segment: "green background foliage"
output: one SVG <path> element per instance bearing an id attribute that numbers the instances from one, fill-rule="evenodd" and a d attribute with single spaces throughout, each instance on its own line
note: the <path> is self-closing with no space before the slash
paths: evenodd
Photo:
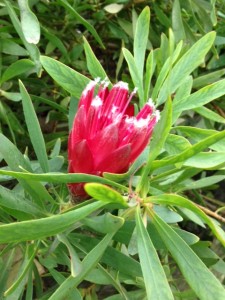
<path id="1" fill-rule="evenodd" d="M 0 45 L 0 182 L 0 299 L 53 299 L 87 299 L 127 300 L 140 299 L 159 300 L 184 299 L 225 300 L 224 279 L 225 272 L 224 251 L 225 241 L 224 222 L 225 134 L 225 62 L 224 58 L 225 30 L 225 6 L 222 0 L 113 1 L 33 0 L 0 0 Z M 155 129 L 150 144 L 125 174 L 105 173 L 103 178 L 86 174 L 67 174 L 67 141 L 80 96 L 87 83 L 97 77 L 109 79 L 110 87 L 119 80 L 128 81 L 130 90 L 138 88 L 137 96 L 133 101 L 138 111 L 151 97 L 161 113 L 161 118 Z M 66 185 L 72 182 L 85 182 L 90 199 L 79 204 L 74 204 Z"/>

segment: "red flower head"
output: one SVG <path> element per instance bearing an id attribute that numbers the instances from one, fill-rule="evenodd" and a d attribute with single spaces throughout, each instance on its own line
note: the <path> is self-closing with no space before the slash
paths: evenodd
<path id="1" fill-rule="evenodd" d="M 152 134 L 153 129 L 159 118 L 159 112 L 155 110 L 153 103 L 149 100 L 135 118 L 134 113 L 134 106 L 130 104 L 131 99 L 135 91 L 129 95 L 127 83 L 119 82 L 109 91 L 106 81 L 100 83 L 97 95 L 95 95 L 95 88 L 98 82 L 96 81 L 91 81 L 82 93 L 77 112 L 69 138 L 68 148 L 69 170 L 70 173 L 84 173 L 102 176 L 103 172 L 122 173 L 127 171 L 131 163 L 137 158 L 147 145 Z M 71 192 L 74 196 L 81 199 L 85 199 L 86 194 L 83 188 L 84 183 L 72 183 L 68 185 Z"/>

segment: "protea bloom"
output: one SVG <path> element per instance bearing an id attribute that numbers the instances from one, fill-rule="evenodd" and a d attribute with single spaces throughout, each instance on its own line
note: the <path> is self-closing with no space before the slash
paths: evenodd
<path id="1" fill-rule="evenodd" d="M 131 99 L 134 95 L 135 91 L 129 95 L 128 84 L 123 82 L 119 82 L 109 91 L 105 81 L 101 82 L 96 93 L 96 89 L 97 81 L 91 81 L 87 86 L 83 92 L 80 99 L 77 113 L 74 119 L 73 127 L 70 133 L 68 147 L 69 173 L 85 173 L 95 175 L 102 176 L 103 172 L 122 173 L 127 171 L 131 163 L 137 158 L 147 145 L 152 134 L 153 129 L 159 118 L 159 112 L 155 108 L 150 99 L 135 117 L 134 115 L 134 106 L 130 104 Z M 85 199 L 86 194 L 83 188 L 84 183 L 72 183 L 68 185 L 71 192 L 77 199 Z"/>

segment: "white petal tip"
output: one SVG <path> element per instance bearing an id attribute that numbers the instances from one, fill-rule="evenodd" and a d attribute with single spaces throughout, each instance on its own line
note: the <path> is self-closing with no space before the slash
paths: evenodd
<path id="1" fill-rule="evenodd" d="M 153 108 L 155 108 L 155 106 L 152 99 L 150 97 L 147 103 L 147 105 L 148 105 Z"/>
<path id="2" fill-rule="evenodd" d="M 116 83 L 114 87 L 116 87 L 127 90 L 130 89 L 128 87 L 128 83 L 121 81 L 117 83 L 117 85 Z"/>
<path id="3" fill-rule="evenodd" d="M 96 96 L 92 101 L 91 106 L 98 108 L 98 107 L 102 106 L 103 102 L 101 98 L 98 96 Z"/>
<path id="4" fill-rule="evenodd" d="M 92 90 L 96 85 L 97 83 L 95 79 L 93 82 L 93 80 L 89 82 L 85 88 L 82 94 L 84 95 L 82 96 L 86 96 L 88 92 Z"/>
<path id="5" fill-rule="evenodd" d="M 155 114 L 156 120 L 157 123 L 160 119 L 160 111 L 158 110 L 156 110 L 154 114 Z"/>
<path id="6" fill-rule="evenodd" d="M 110 83 L 110 82 L 107 77 L 105 79 L 101 81 L 101 86 L 102 84 L 104 89 L 107 88 Z"/>

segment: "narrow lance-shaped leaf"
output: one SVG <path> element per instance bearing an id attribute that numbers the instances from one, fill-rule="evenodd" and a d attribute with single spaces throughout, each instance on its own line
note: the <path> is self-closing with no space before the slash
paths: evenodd
<path id="1" fill-rule="evenodd" d="M 33 216 L 42 217 L 46 216 L 46 213 L 40 210 L 40 206 L 39 208 L 34 202 L 32 202 L 23 196 L 17 193 L 2 186 L 0 186 L 0 204 L 4 210 L 4 207 L 14 211 L 16 216 L 16 211 L 20 211 L 30 215 Z"/>
<path id="2" fill-rule="evenodd" d="M 23 156 L 13 143 L 2 134 L 0 132 L 0 153 L 10 168 L 11 170 L 15 170 L 18 175 L 22 169 L 22 168 L 26 170 L 25 174 L 28 175 L 23 178 L 19 175 L 18 180 L 25 190 L 27 192 L 31 195 L 33 201 L 44 209 L 46 209 L 45 204 L 46 202 L 55 203 L 55 202 L 51 196 L 45 188 L 40 182 L 34 182 L 29 175 L 36 175 L 28 172 L 32 172 L 31 166 L 27 160 Z M 4 172 L 6 170 L 0 170 L 0 171 Z M 8 171 L 13 173 L 13 171 Z"/>
<path id="3" fill-rule="evenodd" d="M 225 299 L 225 290 L 222 285 L 216 277 L 210 271 L 201 260 L 176 232 L 155 213 L 151 210 L 152 211 L 148 210 L 154 224 L 160 236 L 170 252 L 174 259 L 177 263 L 183 275 L 191 287 L 195 292 L 198 297 L 202 300 L 206 300 Z"/>
<path id="4" fill-rule="evenodd" d="M 139 96 L 140 98 L 140 106 L 142 107 L 144 104 L 144 96 L 143 87 L 143 83 L 139 75 L 138 68 L 135 63 L 134 58 L 130 51 L 128 49 L 124 48 L 122 49 L 123 53 L 123 54 L 127 62 L 130 74 L 131 74 L 132 79 L 135 86 L 136 88 L 137 86 Z"/>
<path id="5" fill-rule="evenodd" d="M 153 74 L 155 69 L 156 63 L 154 56 L 154 51 L 152 50 L 149 54 L 147 58 L 146 65 L 145 83 L 144 84 L 144 99 L 146 102 L 149 97 L 150 89 L 150 85 Z"/>
<path id="6" fill-rule="evenodd" d="M 0 170 L 0 174 L 5 174 L 3 175 L 11 176 L 18 179 L 24 179 L 28 181 L 30 180 L 34 181 L 38 181 L 56 183 L 71 183 L 90 182 L 94 183 L 93 182 L 105 184 L 109 185 L 114 186 L 124 191 L 128 191 L 128 188 L 120 184 L 110 180 L 97 176 L 80 173 L 72 174 L 58 173 L 36 174 L 25 172 L 16 172 L 4 170 Z"/>
<path id="7" fill-rule="evenodd" d="M 75 210 L 66 213 L 44 218 L 39 219 L 13 223 L 9 224 L 1 225 L 0 228 L 0 243 L 6 243 L 26 241 L 40 239 L 57 234 L 64 231 L 76 222 L 80 220 L 96 210 L 104 206 L 105 204 L 101 202 L 95 202 Z"/>
<path id="8" fill-rule="evenodd" d="M 183 43 L 182 41 L 179 42 L 175 50 L 167 59 L 162 67 L 158 76 L 157 75 L 157 80 L 154 86 L 152 93 L 152 98 L 155 102 L 157 99 L 158 93 L 159 93 L 162 86 L 166 78 L 171 76 L 171 72 L 170 74 L 173 65 L 179 56 L 182 49 Z M 170 86 L 169 83 L 167 88 L 169 89 Z M 167 78 L 167 82 L 168 80 Z M 169 96 L 169 93 L 168 94 Z"/>
<path id="9" fill-rule="evenodd" d="M 142 190 L 144 191 L 147 180 L 147 178 L 152 168 L 152 164 L 153 160 L 157 157 L 161 150 L 163 146 L 171 128 L 172 120 L 172 104 L 171 99 L 168 99 L 168 100 L 162 113 L 161 118 L 159 122 L 156 126 L 153 135 L 153 139 L 151 143 L 150 151 L 148 160 L 143 172 L 140 182 L 138 183 L 137 190 L 138 192 Z M 145 192 L 143 193 L 147 193 L 148 187 Z"/>
<path id="10" fill-rule="evenodd" d="M 97 58 L 96 57 L 89 44 L 87 40 L 83 36 L 84 44 L 84 48 L 87 61 L 87 66 L 89 71 L 93 78 L 96 78 L 101 77 L 99 78 L 103 80 L 107 78 L 109 78 L 108 77 L 104 69 Z"/>
<path id="11" fill-rule="evenodd" d="M 41 167 L 44 172 L 48 172 L 49 168 L 48 164 L 48 160 L 45 146 L 45 142 L 42 134 L 39 122 L 37 117 L 31 100 L 22 82 L 20 81 L 19 80 L 20 92 L 22 97 L 22 101 L 25 119 L 32 144 L 36 154 Z"/>
<path id="12" fill-rule="evenodd" d="M 225 79 L 219 81 L 207 86 L 202 88 L 196 92 L 178 102 L 174 106 L 174 110 L 175 112 L 179 111 L 183 111 L 186 110 L 200 107 L 210 102 L 215 99 L 219 98 L 225 94 Z"/>
<path id="13" fill-rule="evenodd" d="M 1 79 L 1 83 L 2 83 L 11 79 L 23 73 L 24 73 L 34 67 L 34 63 L 31 60 L 27 59 L 20 59 L 10 65 L 4 72 Z"/>
<path id="14" fill-rule="evenodd" d="M 160 161 L 154 161 L 152 164 L 152 169 L 154 170 L 161 167 L 168 165 L 171 165 L 179 162 L 183 162 L 184 161 L 205 149 L 211 145 L 219 141 L 223 138 L 225 137 L 225 130 L 206 138 L 190 147 L 186 150 L 177 155 L 167 159 L 164 159 Z"/>
<path id="15" fill-rule="evenodd" d="M 173 3 L 172 16 L 172 26 L 176 41 L 177 42 L 185 39 L 185 32 L 182 20 L 180 4 L 179 0 L 175 0 Z"/>
<path id="16" fill-rule="evenodd" d="M 173 205 L 175 206 L 187 208 L 195 213 L 199 216 L 200 216 L 203 221 L 208 225 L 220 242 L 225 246 L 225 233 L 223 236 L 221 233 L 222 229 L 218 229 L 221 227 L 216 226 L 212 219 L 207 216 L 198 206 L 189 200 L 185 198 L 175 194 L 162 194 L 164 195 L 153 196 L 146 199 L 146 202 L 151 202 L 159 204 Z"/>
<path id="17" fill-rule="evenodd" d="M 14 282 L 7 290 L 4 294 L 6 297 L 10 295 L 12 295 L 12 299 L 13 297 L 13 295 L 18 293 L 18 290 L 17 290 L 20 286 L 20 284 L 25 285 L 26 281 L 27 272 L 28 272 L 32 264 L 36 254 L 36 252 L 38 248 L 38 242 L 37 245 L 33 244 L 27 245 L 24 261 L 23 260 L 22 266 L 20 266 L 19 276 L 18 277 Z"/>
<path id="18" fill-rule="evenodd" d="M 194 108 L 195 113 L 196 112 L 200 115 L 206 118 L 215 122 L 221 123 L 225 124 L 225 118 L 217 113 L 215 113 L 215 112 L 211 110 L 206 107 L 202 106 L 203 107 Z"/>
<path id="19" fill-rule="evenodd" d="M 204 36 L 198 41 L 181 57 L 172 70 L 169 76 L 165 81 L 160 92 L 158 97 L 157 104 L 162 104 L 167 98 L 169 94 L 174 92 L 183 82 L 188 75 L 200 64 L 201 64 L 206 54 L 212 46 L 215 39 L 215 32 L 210 32 Z M 168 87 L 169 84 L 169 89 Z"/>
<path id="20" fill-rule="evenodd" d="M 147 296 L 148 300 L 154 299 L 155 300 L 170 300 L 174 299 L 165 275 L 163 268 L 161 264 L 155 248 L 154 247 L 147 230 L 144 226 L 143 222 L 141 218 L 140 209 L 141 208 L 137 207 L 136 212 L 136 221 L 137 237 L 138 253 L 140 261 L 144 279 Z"/>
<path id="21" fill-rule="evenodd" d="M 50 300 L 61 299 L 65 299 L 69 292 L 70 293 L 72 288 L 77 286 L 85 277 L 91 270 L 95 268 L 101 257 L 105 251 L 107 247 L 111 241 L 113 236 L 118 229 L 118 228 L 122 226 L 123 222 L 122 218 L 121 221 L 119 225 L 115 230 L 113 233 L 108 233 L 101 241 L 100 243 L 87 254 L 81 263 L 82 271 L 75 277 L 69 276 L 63 283 L 55 292 L 49 299 Z"/>
<path id="22" fill-rule="evenodd" d="M 143 73 L 145 57 L 145 53 L 147 45 L 148 37 L 150 22 L 150 10 L 148 6 L 146 6 L 143 10 L 138 18 L 136 25 L 136 28 L 134 38 L 134 60 L 139 74 L 139 78 L 143 81 Z"/>
<path id="23" fill-rule="evenodd" d="M 67 238 L 65 234 L 58 234 L 57 236 L 58 240 L 64 244 L 67 248 L 70 256 L 71 266 L 71 275 L 72 277 L 76 277 L 82 271 L 82 267 L 81 262 L 78 255 L 75 250 L 70 243 Z"/>
<path id="24" fill-rule="evenodd" d="M 87 85 L 89 83 L 90 79 L 81 74 L 60 62 L 51 58 L 43 56 L 41 56 L 40 60 L 44 68 L 53 79 L 61 86 L 70 93 L 76 97 L 79 98 L 82 92 Z"/>

